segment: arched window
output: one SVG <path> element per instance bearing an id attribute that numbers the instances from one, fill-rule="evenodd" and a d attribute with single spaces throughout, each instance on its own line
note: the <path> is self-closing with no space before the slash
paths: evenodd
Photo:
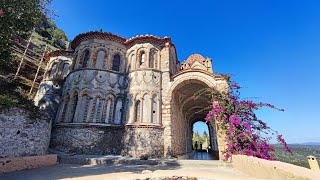
<path id="1" fill-rule="evenodd" d="M 140 100 L 138 100 L 137 102 L 136 100 L 135 109 L 135 122 L 138 122 L 140 119 L 140 114 L 141 116 L 140 112 L 141 114 L 140 109 L 140 103 L 141 105 Z"/>
<path id="2" fill-rule="evenodd" d="M 120 56 L 121 55 L 118 54 L 114 55 L 114 56 L 112 68 L 113 71 L 119 71 L 120 69 Z"/>
<path id="3" fill-rule="evenodd" d="M 157 51 L 155 49 L 151 49 L 150 53 L 149 54 L 149 59 L 150 57 L 149 63 L 149 67 L 152 68 L 157 68 Z"/>
<path id="4" fill-rule="evenodd" d="M 121 124 L 122 107 L 122 100 L 120 97 L 117 101 L 116 107 L 115 109 L 114 124 Z"/>
<path id="5" fill-rule="evenodd" d="M 78 54 L 76 54 L 72 62 L 72 64 L 70 70 L 70 71 L 75 70 L 76 67 L 75 66 L 76 62 L 77 64 Z"/>
<path id="6" fill-rule="evenodd" d="M 88 65 L 89 60 L 90 58 L 90 54 L 89 50 L 85 50 L 85 52 L 83 54 L 83 61 L 82 68 L 86 68 Z"/>
<path id="7" fill-rule="evenodd" d="M 145 94 L 143 97 L 142 110 L 143 108 L 142 113 L 143 111 L 142 116 L 141 122 L 146 123 L 150 123 L 151 121 L 151 113 L 152 109 L 151 111 L 152 103 L 151 98 L 149 94 Z"/>
<path id="8" fill-rule="evenodd" d="M 72 103 L 70 109 L 71 107 L 70 112 L 70 120 L 68 121 L 73 122 L 76 120 L 75 117 L 76 110 L 78 99 L 78 94 L 76 91 L 73 96 L 72 102 L 70 103 Z"/>
<path id="9" fill-rule="evenodd" d="M 50 78 L 53 78 L 55 76 L 57 69 L 57 63 L 54 63 L 52 66 L 51 70 L 50 71 Z"/>
<path id="10" fill-rule="evenodd" d="M 152 100 L 152 121 L 150 122 L 154 123 L 158 123 L 158 100 L 157 95 L 153 95 Z"/>
<path id="11" fill-rule="evenodd" d="M 140 56 L 140 60 L 139 64 L 140 66 L 144 64 L 145 60 L 145 52 L 143 51 L 141 51 Z"/>
<path id="12" fill-rule="evenodd" d="M 66 114 L 67 112 L 68 106 L 70 99 L 69 94 L 66 98 L 65 100 L 64 98 L 64 103 L 63 108 L 61 114 L 61 119 L 57 121 L 64 122 L 65 122 L 66 118 Z"/>

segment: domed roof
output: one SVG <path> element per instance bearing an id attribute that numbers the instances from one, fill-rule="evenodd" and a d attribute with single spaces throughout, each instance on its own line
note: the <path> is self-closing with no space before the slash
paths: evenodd
<path id="1" fill-rule="evenodd" d="M 201 55 L 199 54 L 192 54 L 192 56 L 191 54 L 185 62 L 185 63 L 189 63 L 187 64 L 191 65 L 196 61 L 197 61 L 202 64 L 207 60 Z"/>

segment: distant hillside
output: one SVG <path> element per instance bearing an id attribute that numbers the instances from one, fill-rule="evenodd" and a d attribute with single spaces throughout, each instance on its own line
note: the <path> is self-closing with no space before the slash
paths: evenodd
<path id="1" fill-rule="evenodd" d="M 287 153 L 285 153 L 283 149 L 278 145 L 274 145 L 276 149 L 276 159 L 280 161 L 285 162 L 296 165 L 308 168 L 310 168 L 307 160 L 307 156 L 311 155 L 316 156 L 320 165 L 319 158 L 320 160 L 320 145 L 304 145 L 300 144 L 296 145 L 292 144 L 289 146 L 293 152 L 293 156 Z M 310 143 L 313 144 L 315 143 Z"/>
<path id="2" fill-rule="evenodd" d="M 43 16 L 39 24 L 36 28 L 35 31 L 32 36 L 32 42 L 40 48 L 43 49 L 46 44 L 48 44 L 50 50 L 61 49 L 66 49 L 68 45 L 68 38 L 67 36 L 62 29 L 58 28 L 54 22 L 46 17 L 47 16 Z"/>

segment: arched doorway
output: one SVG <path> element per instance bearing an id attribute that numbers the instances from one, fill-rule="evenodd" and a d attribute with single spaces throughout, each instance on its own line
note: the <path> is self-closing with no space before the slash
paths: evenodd
<path id="1" fill-rule="evenodd" d="M 211 99 L 209 96 L 203 94 L 196 98 L 194 95 L 201 90 L 206 89 L 211 87 L 201 80 L 188 78 L 189 79 L 180 83 L 176 86 L 172 92 L 171 107 L 171 128 L 173 133 L 172 136 L 172 154 L 176 156 L 184 155 L 192 152 L 192 128 L 194 123 L 198 121 L 205 121 L 205 118 L 209 111 L 209 103 Z M 209 134 L 211 138 L 210 139 L 210 146 L 217 146 L 215 129 L 211 123 L 208 123 Z M 219 148 L 211 148 L 213 151 Z"/>
<path id="2" fill-rule="evenodd" d="M 192 127 L 192 140 L 191 138 L 192 146 L 192 151 L 187 153 L 183 158 L 185 159 L 204 160 L 218 160 L 219 158 L 218 148 L 217 143 L 216 133 L 212 123 L 206 122 L 203 120 L 196 120 L 190 123 L 192 123 L 191 129 Z"/>
<path id="3" fill-rule="evenodd" d="M 208 124 L 200 120 L 199 121 L 195 121 L 192 126 L 192 151 L 197 152 L 210 151 L 211 148 L 210 143 L 209 129 Z"/>
<path id="4" fill-rule="evenodd" d="M 206 116 L 210 110 L 208 102 L 212 100 L 210 96 L 202 95 L 196 99 L 194 98 L 194 94 L 200 91 L 201 89 L 214 87 L 220 90 L 224 90 L 229 86 L 223 77 L 214 75 L 211 73 L 200 70 L 192 69 L 194 70 L 186 70 L 173 76 L 169 86 L 166 87 L 162 93 L 162 123 L 164 127 L 164 131 L 163 135 L 164 139 L 164 155 L 169 156 L 178 157 L 192 152 L 192 127 L 193 123 L 200 120 L 204 122 Z M 217 128 L 215 122 L 211 122 L 208 127 L 209 127 L 210 142 L 212 146 L 212 151 L 218 156 L 222 158 L 222 152 L 225 147 L 225 142 L 223 136 Z"/>

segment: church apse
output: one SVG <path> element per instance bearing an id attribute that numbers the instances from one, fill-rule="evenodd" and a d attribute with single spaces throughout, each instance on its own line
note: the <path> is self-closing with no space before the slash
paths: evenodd
<path id="1" fill-rule="evenodd" d="M 98 32 L 88 32 L 77 36 L 73 40 L 69 51 L 60 51 L 59 56 L 51 56 L 47 70 L 46 77 L 42 82 L 47 88 L 40 89 L 35 101 L 42 108 L 42 97 L 54 102 L 54 96 L 48 96 L 52 91 L 54 80 L 58 81 L 60 88 L 55 108 L 52 112 L 54 121 L 50 148 L 69 153 L 84 154 L 118 154 L 139 157 L 145 155 L 152 157 L 160 157 L 183 154 L 189 152 L 189 143 L 186 139 L 188 135 L 182 135 L 178 129 L 179 123 L 184 123 L 179 119 L 183 119 L 189 122 L 195 116 L 186 114 L 191 108 L 200 104 L 186 103 L 181 107 L 181 92 L 187 91 L 185 96 L 189 96 L 199 88 L 214 85 L 218 82 L 212 72 L 211 58 L 204 58 L 200 55 L 192 55 L 187 63 L 179 63 L 174 45 L 169 37 L 160 38 L 152 35 L 139 36 L 128 39 L 110 33 Z M 197 82 L 189 84 L 183 78 L 194 77 L 205 78 Z M 50 106 L 43 106 L 44 110 Z M 62 62 L 68 62 L 67 66 Z"/>

